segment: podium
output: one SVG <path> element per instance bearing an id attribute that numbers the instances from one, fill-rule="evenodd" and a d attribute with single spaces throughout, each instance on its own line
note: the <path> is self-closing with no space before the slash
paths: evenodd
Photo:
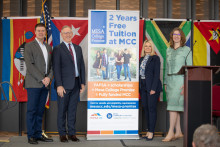
<path id="1" fill-rule="evenodd" d="M 193 134 L 196 128 L 203 124 L 208 124 L 206 123 L 212 124 L 212 87 L 213 73 L 217 73 L 220 72 L 220 66 L 183 66 L 178 73 L 179 74 L 184 74 L 184 147 L 190 147 L 192 146 Z"/>

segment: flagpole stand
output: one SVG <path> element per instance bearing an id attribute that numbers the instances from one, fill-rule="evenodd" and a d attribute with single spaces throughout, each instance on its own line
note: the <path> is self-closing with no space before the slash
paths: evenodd
<path id="1" fill-rule="evenodd" d="M 46 138 L 51 138 L 51 135 L 46 134 L 45 130 L 42 130 L 42 136 L 44 136 Z"/>
<path id="2" fill-rule="evenodd" d="M 44 116 L 42 122 L 42 136 L 44 136 L 46 138 L 51 138 L 51 136 L 47 134 L 46 133 L 46 111 L 45 109 Z"/>
<path id="3" fill-rule="evenodd" d="M 19 104 L 19 132 L 18 132 L 20 137 L 21 135 L 22 137 L 22 109 L 21 111 L 22 107 L 22 103 L 20 101 Z"/>

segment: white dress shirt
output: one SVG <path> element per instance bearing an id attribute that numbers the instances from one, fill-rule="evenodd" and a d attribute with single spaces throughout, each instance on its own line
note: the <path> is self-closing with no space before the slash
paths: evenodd
<path id="1" fill-rule="evenodd" d="M 45 74 L 47 74 L 48 58 L 48 52 L 44 43 L 43 44 L 39 41 L 37 40 L 39 39 L 35 38 L 39 45 L 43 53 L 44 58 L 46 65 Z"/>

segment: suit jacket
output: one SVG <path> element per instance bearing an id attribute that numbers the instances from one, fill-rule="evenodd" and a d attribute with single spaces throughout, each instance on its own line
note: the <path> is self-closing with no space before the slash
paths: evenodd
<path id="1" fill-rule="evenodd" d="M 102 58 L 101 65 L 107 67 L 108 65 L 108 56 L 106 52 L 106 54 L 107 58 L 105 58 L 104 54 L 102 54 Z"/>
<path id="2" fill-rule="evenodd" d="M 53 53 L 53 67 L 55 82 L 55 87 L 62 86 L 65 88 L 63 89 L 68 89 L 70 90 L 74 88 L 75 80 L 75 68 L 74 64 L 75 64 L 69 51 L 67 47 L 63 41 L 62 43 L 54 48 Z M 73 44 L 75 50 L 77 63 L 78 71 L 79 72 L 80 86 L 83 84 L 85 85 L 85 66 L 82 51 L 81 47 L 77 45 Z"/>
<path id="3" fill-rule="evenodd" d="M 45 75 L 51 79 L 51 81 L 53 76 L 52 65 L 52 61 L 51 63 L 52 57 L 52 47 L 45 43 L 46 48 L 48 53 L 48 57 L 47 74 L 46 71 L 46 65 L 43 53 L 40 47 L 40 46 L 36 40 L 36 39 L 31 42 L 30 42 L 25 45 L 24 54 L 24 58 L 27 69 L 25 78 L 24 87 L 27 88 L 39 88 L 43 87 L 43 85 L 42 81 L 45 77 Z"/>
<path id="4" fill-rule="evenodd" d="M 154 56 L 150 56 L 146 64 L 145 69 L 145 75 L 146 87 L 145 87 L 148 92 L 151 92 L 149 91 L 153 90 L 157 92 L 161 92 L 162 90 L 162 85 L 160 79 L 160 60 L 158 56 L 156 55 L 152 55 Z M 139 64 L 139 68 L 140 67 L 142 60 L 143 62 L 144 57 L 141 57 Z M 142 88 L 140 84 L 139 83 L 140 88 Z M 139 75 L 139 78 L 141 81 L 140 77 Z"/>

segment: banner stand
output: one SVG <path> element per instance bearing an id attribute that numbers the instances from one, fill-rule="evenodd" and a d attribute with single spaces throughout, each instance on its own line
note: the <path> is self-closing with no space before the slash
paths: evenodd
<path id="1" fill-rule="evenodd" d="M 88 84 L 87 119 L 87 140 L 94 140 L 139 139 L 138 125 L 139 121 L 139 66 L 138 68 L 139 60 L 139 11 L 109 10 L 89 10 L 88 29 Z"/>
<path id="2" fill-rule="evenodd" d="M 140 139 L 139 136 L 140 135 L 97 135 L 87 134 L 87 140 L 113 140 L 118 139 L 116 140 L 125 139 Z"/>

